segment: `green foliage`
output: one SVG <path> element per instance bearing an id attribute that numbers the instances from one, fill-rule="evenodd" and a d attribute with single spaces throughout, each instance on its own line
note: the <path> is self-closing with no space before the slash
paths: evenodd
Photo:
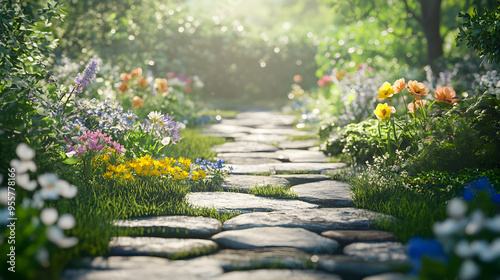
<path id="1" fill-rule="evenodd" d="M 477 51 L 480 56 L 484 56 L 490 62 L 500 63 L 500 6 L 498 8 L 490 12 L 485 8 L 484 13 L 479 13 L 476 9 L 472 15 L 468 13 L 460 13 L 459 17 L 463 18 L 463 22 L 457 37 L 457 45 L 459 45 L 465 41 L 467 42 L 467 47 L 471 48 Z"/>
<path id="2" fill-rule="evenodd" d="M 175 145 L 171 145 L 168 151 L 168 156 L 175 158 L 183 157 L 188 159 L 195 160 L 198 158 L 210 160 L 216 156 L 216 153 L 210 150 L 209 148 L 216 145 L 222 144 L 227 141 L 223 138 L 214 137 L 201 134 L 198 129 L 185 129 L 180 131 L 180 135 L 183 139 Z"/>
<path id="3" fill-rule="evenodd" d="M 295 199 L 299 196 L 295 193 L 289 188 L 280 186 L 274 186 L 268 185 L 270 186 L 257 186 L 248 190 L 248 193 L 258 196 L 269 197 L 281 199 Z"/>
<path id="4" fill-rule="evenodd" d="M 122 69 L 129 70 L 125 66 L 136 65 L 148 65 L 155 75 L 172 71 L 189 75 L 198 75 L 205 83 L 206 100 L 211 99 L 213 95 L 217 97 L 232 97 L 236 94 L 241 98 L 248 101 L 254 100 L 256 96 L 268 98 L 286 92 L 292 76 L 299 73 L 306 77 L 311 77 L 309 85 L 313 84 L 314 63 L 312 59 L 316 49 L 301 36 L 297 36 L 290 32 L 279 38 L 271 38 L 264 42 L 261 36 L 256 36 L 247 31 L 250 27 L 228 20 L 210 19 L 193 15 L 184 6 L 158 1 L 131 0 L 127 1 L 108 0 L 104 1 L 96 0 L 73 4 L 71 0 L 65 0 L 65 8 L 72 16 L 59 26 L 58 36 L 61 40 L 62 52 L 71 55 L 78 55 L 83 49 L 86 56 L 97 53 L 107 61 L 111 61 Z"/>
<path id="5" fill-rule="evenodd" d="M 16 0 L 17 1 L 0 1 L 0 32 L 2 36 L 0 43 L 0 71 L 2 75 L 0 82 L 0 140 L 2 144 L 0 150 L 0 168 L 4 173 L 9 164 L 6 160 L 15 157 L 12 147 L 28 139 L 37 140 L 35 144 L 39 146 L 50 132 L 44 129 L 48 124 L 43 113 L 39 112 L 33 103 L 33 98 L 45 92 L 42 86 L 47 73 L 42 63 L 46 63 L 51 51 L 56 47 L 56 42 L 51 33 L 51 26 L 54 19 L 61 19 L 58 2 L 49 1 L 46 7 L 33 3 L 28 3 Z"/>

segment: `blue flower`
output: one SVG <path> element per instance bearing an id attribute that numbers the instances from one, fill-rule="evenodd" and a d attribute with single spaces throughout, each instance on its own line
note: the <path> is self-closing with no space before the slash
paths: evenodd
<path id="1" fill-rule="evenodd" d="M 463 192 L 463 198 L 467 201 L 472 201 L 475 197 L 478 192 L 483 192 L 483 191 L 488 193 L 493 202 L 498 203 L 500 204 L 500 196 L 493 185 L 490 183 L 486 177 L 481 177 L 475 180 L 466 187 Z"/>
<path id="2" fill-rule="evenodd" d="M 409 274 L 418 275 L 422 265 L 422 258 L 427 257 L 434 261 L 444 263 L 448 263 L 449 257 L 445 252 L 443 248 L 441 243 L 434 239 L 426 239 L 419 237 L 414 237 L 410 239 L 407 245 L 407 254 L 410 260 L 412 267 Z"/>

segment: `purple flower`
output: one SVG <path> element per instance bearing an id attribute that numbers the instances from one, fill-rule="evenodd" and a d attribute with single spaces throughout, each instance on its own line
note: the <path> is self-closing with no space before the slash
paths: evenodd
<path id="1" fill-rule="evenodd" d="M 82 93 L 84 87 L 88 86 L 95 78 L 96 73 L 99 71 L 98 62 L 98 60 L 94 59 L 92 59 L 86 66 L 83 72 L 83 76 L 80 72 L 78 74 L 74 81 L 75 81 L 75 85 L 77 93 Z"/>

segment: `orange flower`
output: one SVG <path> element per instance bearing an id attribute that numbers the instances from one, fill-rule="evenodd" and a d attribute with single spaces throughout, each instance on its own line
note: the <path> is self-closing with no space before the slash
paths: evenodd
<path id="1" fill-rule="evenodd" d="M 437 101 L 443 101 L 452 104 L 456 103 L 459 100 L 455 98 L 456 94 L 456 93 L 452 87 L 442 87 L 438 86 L 435 92 L 435 95 L 434 95 Z"/>
<path id="2" fill-rule="evenodd" d="M 140 77 L 138 81 L 138 86 L 141 88 L 146 88 L 149 84 L 147 80 L 143 77 Z"/>
<path id="3" fill-rule="evenodd" d="M 425 100 L 417 100 L 408 104 L 408 112 L 411 113 L 415 113 L 418 108 L 420 108 L 424 107 L 427 101 Z"/>
<path id="4" fill-rule="evenodd" d="M 427 94 L 429 90 L 423 83 L 416 81 L 409 81 L 408 84 L 408 89 L 412 96 L 415 95 L 415 99 L 420 100 L 422 95 L 427 95 Z"/>
<path id="5" fill-rule="evenodd" d="M 161 79 L 159 78 L 155 80 L 155 82 L 157 86 L 157 91 L 158 93 L 162 93 L 168 90 L 168 81 L 165 79 Z"/>
<path id="6" fill-rule="evenodd" d="M 302 82 L 303 79 L 301 75 L 295 75 L 293 78 L 294 82 L 297 83 L 298 83 Z"/>
<path id="7" fill-rule="evenodd" d="M 127 82 L 122 82 L 119 87 L 119 91 L 117 92 L 122 93 L 124 92 L 130 88 L 129 84 L 125 83 Z"/>
<path id="8" fill-rule="evenodd" d="M 142 108 L 144 104 L 144 99 L 143 99 L 138 96 L 134 96 L 131 101 L 132 106 L 133 108 L 138 109 Z"/>
<path id="9" fill-rule="evenodd" d="M 130 75 L 132 78 L 136 77 L 140 77 L 142 74 L 142 68 L 138 67 L 137 69 L 133 70 L 130 71 Z"/>
<path id="10" fill-rule="evenodd" d="M 132 77 L 132 76 L 126 73 L 122 73 L 121 72 L 120 77 L 124 82 L 128 82 Z"/>
<path id="11" fill-rule="evenodd" d="M 395 92 L 395 93 L 399 93 L 399 92 L 407 87 L 407 83 L 406 85 L 405 80 L 406 79 L 402 78 L 400 79 L 399 79 L 394 83 L 393 88 Z"/>

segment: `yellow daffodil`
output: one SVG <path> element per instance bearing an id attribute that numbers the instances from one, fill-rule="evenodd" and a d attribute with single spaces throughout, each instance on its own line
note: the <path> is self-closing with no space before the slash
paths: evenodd
<path id="1" fill-rule="evenodd" d="M 378 92 L 377 90 L 378 95 L 377 99 L 379 100 L 383 100 L 383 99 L 392 97 L 394 95 L 395 91 L 393 87 L 390 83 L 386 82 L 379 88 Z"/>
<path id="2" fill-rule="evenodd" d="M 388 104 L 386 103 L 382 104 L 378 104 L 376 110 L 375 108 L 374 113 L 380 121 L 390 117 L 391 113 L 395 113 L 396 111 L 394 107 L 386 105 Z"/>

